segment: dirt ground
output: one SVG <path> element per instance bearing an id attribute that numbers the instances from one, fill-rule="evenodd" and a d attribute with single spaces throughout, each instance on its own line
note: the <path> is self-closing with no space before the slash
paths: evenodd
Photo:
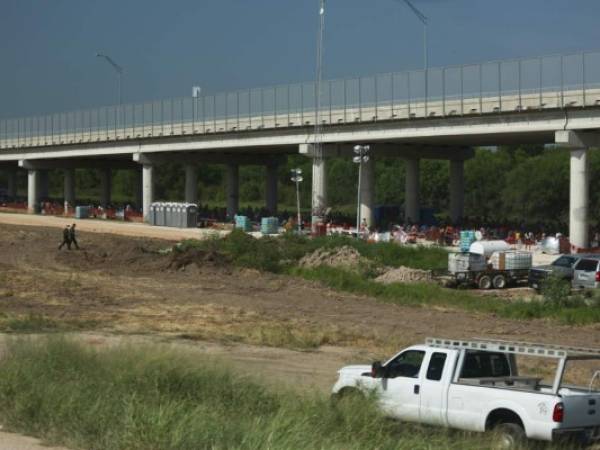
<path id="1" fill-rule="evenodd" d="M 454 338 L 482 337 L 600 347 L 600 325 L 573 327 L 540 320 L 524 321 L 506 320 L 487 314 L 468 313 L 450 308 L 404 307 L 379 302 L 371 298 L 337 292 L 314 283 L 290 277 L 236 269 L 217 255 L 189 254 L 183 260 L 161 252 L 171 246 L 173 240 L 192 236 L 174 234 L 150 227 L 119 224 L 101 225 L 79 221 L 81 251 L 57 250 L 63 222 L 30 216 L 1 214 L 0 222 L 0 331 L 26 331 L 38 328 L 71 332 L 74 337 L 90 345 L 107 346 L 124 342 L 169 345 L 200 355 L 217 356 L 267 382 L 329 390 L 340 366 L 352 362 L 366 363 L 390 354 L 404 345 L 421 342 L 429 335 Z M 25 448 L 37 448 L 31 439 L 0 433 L 0 440 L 13 439 Z M 503 301 L 486 294 L 480 301 Z M 0 338 L 0 350 L 6 337 Z M 49 223 L 51 227 L 34 226 Z"/>
<path id="2" fill-rule="evenodd" d="M 149 335 L 182 342 L 189 346 L 218 346 L 233 359 L 255 358 L 253 363 L 277 378 L 286 379 L 294 372 L 302 375 L 295 379 L 306 379 L 316 364 L 324 370 L 313 381 L 321 388 L 328 388 L 335 377 L 335 369 L 346 362 L 369 362 L 372 358 L 385 356 L 404 345 L 421 342 L 429 335 L 454 338 L 482 337 L 600 347 L 600 326 L 572 327 L 539 320 L 527 321 L 506 320 L 487 314 L 469 313 L 448 308 L 404 307 L 381 303 L 371 298 L 337 292 L 315 283 L 290 277 L 236 269 L 215 255 L 195 255 L 183 264 L 172 256 L 158 253 L 172 244 L 163 240 L 81 232 L 79 236 L 81 251 L 56 250 L 61 236 L 59 229 L 27 226 L 0 225 L 0 324 L 6 330 L 17 330 L 29 321 L 48 321 L 47 327 L 75 331 L 90 331 L 113 335 Z M 482 297 L 481 301 L 500 301 L 493 298 Z"/>

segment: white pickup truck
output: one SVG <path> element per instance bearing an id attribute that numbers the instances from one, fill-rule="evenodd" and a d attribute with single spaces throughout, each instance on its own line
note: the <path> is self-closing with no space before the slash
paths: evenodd
<path id="1" fill-rule="evenodd" d="M 384 363 L 375 362 L 372 366 L 364 365 L 348 366 L 339 370 L 339 378 L 333 388 L 333 397 L 338 398 L 347 394 L 374 392 L 380 407 L 386 415 L 402 420 L 479 432 L 494 430 L 498 448 L 517 448 L 527 438 L 548 441 L 576 440 L 581 443 L 590 443 L 600 440 L 600 392 L 596 386 L 600 380 L 600 350 L 503 341 L 469 340 L 468 341 L 428 338 L 424 345 L 416 345 L 403 350 Z M 570 385 L 569 381 L 585 379 L 585 385 Z M 538 373 L 530 376 L 522 375 L 520 369 Z"/>

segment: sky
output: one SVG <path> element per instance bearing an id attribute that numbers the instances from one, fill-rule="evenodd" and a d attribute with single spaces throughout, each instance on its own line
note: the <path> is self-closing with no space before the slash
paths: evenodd
<path id="1" fill-rule="evenodd" d="M 117 103 L 117 79 L 114 70 L 103 60 L 95 56 L 98 51 L 109 55 L 125 69 L 123 77 L 123 99 L 125 103 L 191 95 L 192 85 L 200 85 L 207 94 L 247 88 L 314 80 L 315 73 L 318 0 L 2 0 L 0 6 L 0 119 L 96 107 Z M 600 49 L 600 0 L 411 0 L 429 19 L 429 66 L 435 67 L 517 57 Z M 324 78 L 336 78 L 421 68 L 423 64 L 422 25 L 401 0 L 327 0 L 324 60 Z"/>

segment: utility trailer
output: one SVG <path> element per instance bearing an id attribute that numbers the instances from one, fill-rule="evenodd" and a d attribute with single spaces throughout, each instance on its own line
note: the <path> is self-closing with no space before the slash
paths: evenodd
<path id="1" fill-rule="evenodd" d="M 495 252 L 488 261 L 484 255 L 464 252 L 460 253 L 450 253 L 448 266 L 449 278 L 449 286 L 474 285 L 481 289 L 488 289 L 492 288 L 503 289 L 511 285 L 527 281 L 531 264 L 531 255 L 524 252 Z"/>

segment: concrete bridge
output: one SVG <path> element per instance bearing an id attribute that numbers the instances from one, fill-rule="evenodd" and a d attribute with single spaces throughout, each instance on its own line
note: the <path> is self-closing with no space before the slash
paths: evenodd
<path id="1" fill-rule="evenodd" d="M 28 206 L 32 212 L 44 193 L 48 169 L 63 169 L 65 177 L 64 199 L 75 204 L 74 168 L 98 168 L 101 174 L 102 203 L 110 203 L 111 169 L 131 169 L 140 174 L 138 198 L 146 216 L 153 198 L 154 172 L 163 162 L 179 162 L 185 165 L 185 201 L 196 202 L 197 164 L 223 164 L 227 166 L 227 210 L 230 216 L 238 211 L 239 165 L 257 164 L 266 166 L 266 207 L 273 213 L 277 207 L 277 166 L 283 163 L 287 155 L 300 153 L 313 160 L 312 213 L 317 216 L 327 207 L 326 163 L 330 157 L 350 157 L 354 144 L 370 144 L 372 157 L 364 168 L 362 215 L 370 224 L 373 219 L 374 187 L 374 161 L 379 157 L 398 157 L 407 160 L 405 216 L 409 221 L 419 222 L 419 160 L 429 158 L 450 160 L 451 219 L 458 223 L 462 217 L 464 200 L 463 163 L 473 154 L 472 147 L 527 143 L 556 144 L 569 148 L 571 153 L 570 236 L 575 247 L 584 248 L 589 244 L 587 217 L 589 180 L 587 158 L 588 148 L 600 146 L 600 51 L 491 62 L 400 73 L 381 74 L 369 77 L 324 81 L 320 87 L 320 109 L 315 108 L 317 92 L 314 82 L 248 90 L 194 98 L 183 98 L 0 121 L 0 167 L 9 172 L 9 193 L 15 193 L 15 172 L 20 168 L 28 171 Z M 428 97 L 424 97 L 425 75 L 428 81 Z"/>

